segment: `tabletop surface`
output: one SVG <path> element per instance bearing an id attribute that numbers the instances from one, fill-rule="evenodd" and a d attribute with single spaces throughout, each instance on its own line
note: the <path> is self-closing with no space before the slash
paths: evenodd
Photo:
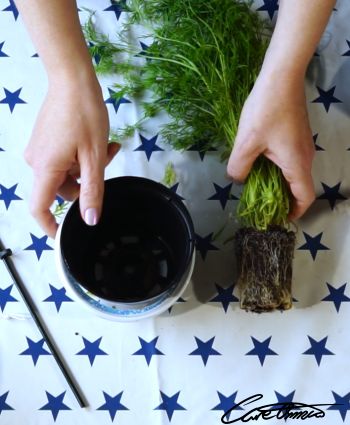
<path id="1" fill-rule="evenodd" d="M 47 87 L 45 72 L 12 0 L 0 0 L 0 238 L 13 252 L 12 260 L 60 352 L 89 404 L 89 408 L 81 409 L 60 371 L 4 266 L 0 263 L 0 425 L 82 424 L 219 424 L 223 414 L 235 405 L 258 393 L 264 397 L 231 413 L 232 420 L 258 406 L 279 402 L 324 403 L 324 418 L 308 418 L 306 423 L 333 424 L 350 423 L 350 389 L 348 369 L 350 346 L 349 320 L 350 316 L 349 260 L 350 256 L 350 220 L 348 203 L 350 178 L 350 76 L 350 3 L 346 0 L 339 0 L 308 71 L 306 82 L 307 103 L 316 149 L 313 171 L 317 199 L 306 215 L 299 221 L 294 262 L 293 287 L 294 307 L 289 311 L 257 315 L 240 310 L 235 282 L 235 263 L 232 245 L 224 242 L 232 234 L 231 221 L 240 191 L 226 176 L 225 169 L 216 152 L 201 153 L 197 151 L 174 152 L 158 138 L 156 122 L 127 142 L 106 170 L 106 178 L 127 175 L 143 176 L 162 182 L 166 165 L 171 161 L 176 172 L 176 183 L 173 189 L 184 199 L 193 218 L 197 237 L 196 263 L 190 285 L 174 306 L 157 317 L 129 323 L 121 323 L 98 317 L 86 309 L 64 287 L 55 268 L 54 241 L 47 238 L 29 213 L 27 205 L 32 185 L 32 173 L 23 158 L 23 150 L 28 140 Z M 84 7 L 95 10 L 95 24 L 113 39 L 125 14 L 117 3 L 113 5 L 107 0 L 82 0 L 79 4 L 81 23 L 89 17 Z M 116 105 L 109 102 L 114 78 L 100 78 L 112 128 L 135 117 L 137 105 L 133 102 Z M 254 6 L 263 17 L 275 22 L 278 11 L 277 1 L 256 0 Z M 261 417 L 253 423 L 266 423 Z M 54 208 L 63 201 L 57 198 Z M 281 423 L 276 418 L 268 423 Z M 215 237 L 223 226 L 224 232 Z"/>

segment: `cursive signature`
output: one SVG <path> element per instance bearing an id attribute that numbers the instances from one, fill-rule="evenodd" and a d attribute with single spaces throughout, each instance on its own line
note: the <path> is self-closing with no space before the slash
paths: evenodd
<path id="1" fill-rule="evenodd" d="M 230 417 L 237 408 L 243 406 L 253 403 L 263 398 L 263 394 L 255 394 L 243 400 L 225 412 L 220 421 L 224 424 L 231 424 L 239 421 L 243 422 L 256 421 L 260 419 L 267 420 L 274 418 L 279 419 L 294 419 L 305 420 L 311 418 L 322 418 L 325 416 L 325 412 L 319 407 L 323 406 L 338 405 L 340 404 L 307 404 L 299 402 L 281 402 L 259 406 L 254 408 L 240 416 L 234 419 L 230 419 Z"/>

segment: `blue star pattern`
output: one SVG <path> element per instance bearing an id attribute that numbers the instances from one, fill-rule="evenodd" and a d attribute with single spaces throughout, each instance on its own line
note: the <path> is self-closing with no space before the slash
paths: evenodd
<path id="1" fill-rule="evenodd" d="M 122 0 L 118 1 L 114 0 L 111 0 L 111 6 L 107 7 L 109 8 L 104 9 L 104 11 L 109 11 L 114 12 L 117 19 L 118 21 L 120 17 L 122 12 L 125 10 L 126 4 L 126 0 Z"/>
<path id="2" fill-rule="evenodd" d="M 97 65 L 99 64 L 101 60 L 101 56 L 97 53 L 95 53 L 94 55 L 93 53 L 93 58 L 95 62 L 96 66 Z M 95 45 L 94 43 L 90 42 L 89 43 L 89 48 L 93 48 Z M 103 47 L 100 48 L 103 49 Z"/>
<path id="3" fill-rule="evenodd" d="M 103 391 L 104 399 L 105 399 L 105 403 L 98 408 L 97 410 L 106 411 L 108 411 L 110 415 L 111 420 L 114 421 L 115 416 L 118 411 L 122 411 L 129 410 L 127 407 L 122 404 L 121 403 L 121 398 L 123 394 L 123 391 L 113 397 Z"/>
<path id="4" fill-rule="evenodd" d="M 91 366 L 92 366 L 94 362 L 97 355 L 109 355 L 101 349 L 99 348 L 100 342 L 101 344 L 102 337 L 99 338 L 93 342 L 88 341 L 87 339 L 83 337 L 84 346 L 86 346 L 82 350 L 75 354 L 78 355 L 87 355 L 89 359 Z"/>
<path id="5" fill-rule="evenodd" d="M 203 362 L 206 367 L 209 357 L 213 355 L 218 356 L 222 354 L 220 353 L 213 348 L 213 345 L 215 337 L 213 337 L 207 341 L 205 342 L 196 337 L 195 338 L 197 344 L 197 348 L 188 355 L 197 355 L 201 356 Z"/>
<path id="6" fill-rule="evenodd" d="M 146 361 L 148 365 L 149 365 L 153 355 L 165 355 L 160 350 L 156 348 L 156 345 L 159 337 L 154 338 L 154 339 L 149 342 L 147 342 L 139 336 L 140 345 L 141 343 L 141 348 L 132 355 L 141 355 L 145 356 Z"/>
<path id="7" fill-rule="evenodd" d="M 8 55 L 3 51 L 3 47 L 5 42 L 1 42 L 0 45 L 0 58 L 3 57 L 8 57 Z"/>
<path id="8" fill-rule="evenodd" d="M 49 246 L 46 242 L 47 242 L 48 236 L 44 236 L 40 238 L 37 237 L 31 233 L 30 234 L 32 240 L 32 244 L 25 248 L 25 250 L 30 250 L 35 251 L 38 260 L 40 260 L 42 253 L 46 250 L 53 250 L 53 248 Z"/>
<path id="9" fill-rule="evenodd" d="M 172 396 L 167 396 L 164 392 L 160 391 L 160 394 L 162 399 L 162 403 L 157 407 L 153 410 L 165 410 L 169 420 L 170 422 L 175 411 L 182 411 L 187 409 L 178 403 L 178 399 L 179 397 L 180 391 L 175 394 Z"/>
<path id="10" fill-rule="evenodd" d="M 108 89 L 110 96 L 105 102 L 107 104 L 112 104 L 116 114 L 117 114 L 119 109 L 120 105 L 125 104 L 131 103 L 131 101 L 123 97 L 119 98 L 117 92 L 113 91 L 112 89 L 108 88 Z"/>
<path id="11" fill-rule="evenodd" d="M 173 308 L 176 304 L 184 303 L 187 301 L 184 298 L 180 297 L 168 310 L 169 314 L 170 314 Z"/>
<path id="12" fill-rule="evenodd" d="M 343 52 L 342 56 L 350 56 L 350 41 L 348 40 L 346 40 L 346 42 L 348 46 L 349 50 L 347 50 L 344 54 Z"/>
<path id="13" fill-rule="evenodd" d="M 277 397 L 277 402 L 285 403 L 289 403 L 293 401 L 295 393 L 295 390 L 294 390 L 286 396 L 284 396 L 280 393 L 276 391 L 275 390 L 276 399 Z"/>
<path id="14" fill-rule="evenodd" d="M 212 147 L 211 147 L 208 149 L 204 149 L 204 144 L 203 146 L 199 143 L 197 142 L 189 148 L 186 150 L 192 152 L 190 151 L 198 152 L 201 161 L 203 161 L 205 156 L 207 152 L 214 152 L 218 150 Z"/>
<path id="15" fill-rule="evenodd" d="M 223 395 L 223 394 L 218 391 L 217 392 L 220 401 L 221 402 L 211 409 L 212 410 L 218 410 L 223 411 L 224 415 L 227 411 L 229 413 L 224 417 L 225 421 L 229 421 L 230 419 L 231 413 L 230 409 L 235 408 L 236 411 L 241 410 L 243 410 L 243 408 L 239 406 L 237 406 L 235 402 L 237 395 L 237 391 L 228 396 Z"/>
<path id="16" fill-rule="evenodd" d="M 266 11 L 268 14 L 271 20 L 273 19 L 275 12 L 277 12 L 279 8 L 279 0 L 263 0 L 264 5 L 258 8 L 257 11 Z"/>
<path id="17" fill-rule="evenodd" d="M 11 295 L 10 294 L 12 290 L 13 286 L 13 284 L 4 289 L 0 288 L 0 305 L 1 311 L 4 311 L 5 308 L 7 303 L 10 302 L 18 302 L 18 300 L 16 299 Z"/>
<path id="18" fill-rule="evenodd" d="M 140 137 L 141 145 L 135 149 L 134 150 L 134 151 L 138 151 L 145 152 L 148 161 L 149 161 L 153 153 L 159 151 L 164 151 L 164 149 L 160 148 L 156 143 L 158 136 L 158 135 L 155 136 L 149 139 L 140 134 Z"/>
<path id="19" fill-rule="evenodd" d="M 325 151 L 325 149 L 320 146 L 316 143 L 318 138 L 318 133 L 314 135 L 313 134 L 313 139 L 316 152 L 317 151 Z"/>
<path id="20" fill-rule="evenodd" d="M 149 46 L 141 41 L 140 42 L 141 48 L 142 50 L 135 56 L 140 57 L 145 56 L 147 54 L 147 50 L 149 47 Z M 146 61 L 149 61 L 150 59 L 146 57 Z"/>
<path id="21" fill-rule="evenodd" d="M 57 312 L 59 312 L 63 302 L 74 302 L 71 298 L 66 295 L 66 289 L 63 287 L 59 289 L 49 284 L 51 292 L 50 296 L 43 300 L 45 302 L 52 302 L 55 304 Z"/>
<path id="22" fill-rule="evenodd" d="M 294 390 L 286 396 L 284 396 L 278 392 L 276 391 L 275 390 L 275 394 L 277 398 L 277 402 L 284 403 L 291 403 L 293 400 L 295 394 L 295 390 Z"/>
<path id="23" fill-rule="evenodd" d="M 321 300 L 324 301 L 329 301 L 333 302 L 337 312 L 339 312 L 340 307 L 342 302 L 349 302 L 350 298 L 344 294 L 346 287 L 347 283 L 346 283 L 338 288 L 336 288 L 328 283 L 327 284 L 329 292 L 329 295 L 328 295 Z"/>
<path id="24" fill-rule="evenodd" d="M 344 423 L 346 418 L 347 413 L 350 409 L 350 392 L 349 392 L 343 396 L 341 396 L 335 392 L 333 390 L 332 392 L 334 398 L 334 402 L 338 405 L 333 405 L 329 407 L 328 406 L 328 410 L 335 410 L 339 411 L 340 415 Z"/>
<path id="25" fill-rule="evenodd" d="M 140 40 L 141 49 L 142 47 L 142 52 L 140 54 L 144 53 L 149 47 L 148 45 L 141 41 Z"/>
<path id="26" fill-rule="evenodd" d="M 317 86 L 317 89 L 319 93 L 319 97 L 313 100 L 312 103 L 322 103 L 326 111 L 327 112 L 328 112 L 332 103 L 342 103 L 342 101 L 334 96 L 334 91 L 335 93 L 336 86 L 335 86 L 328 90 L 324 90 Z"/>
<path id="27" fill-rule="evenodd" d="M 324 199 L 328 200 L 331 209 L 333 210 L 335 206 L 337 200 L 346 200 L 347 198 L 341 194 L 339 192 L 341 184 L 341 182 L 340 182 L 334 186 L 331 187 L 321 182 L 321 183 L 323 187 L 324 193 L 317 198 L 318 199 Z"/>
<path id="28" fill-rule="evenodd" d="M 19 97 L 21 92 L 22 88 L 19 89 L 13 92 L 9 91 L 8 89 L 4 88 L 5 96 L 6 97 L 0 100 L 0 104 L 7 104 L 10 109 L 11 114 L 17 104 L 27 104 L 24 100 Z"/>
<path id="29" fill-rule="evenodd" d="M 16 410 L 13 407 L 6 403 L 7 398 L 9 393 L 9 391 L 6 392 L 0 396 L 0 416 L 2 412 L 8 410 Z"/>
<path id="30" fill-rule="evenodd" d="M 48 401 L 48 403 L 41 407 L 39 410 L 42 410 L 51 411 L 54 420 L 55 422 L 60 411 L 69 410 L 71 410 L 71 408 L 64 404 L 63 401 L 66 392 L 65 391 L 56 397 L 51 394 L 47 391 L 46 390 L 46 394 Z"/>
<path id="31" fill-rule="evenodd" d="M 299 247 L 298 250 L 309 250 L 313 260 L 315 260 L 318 252 L 320 250 L 328 250 L 330 249 L 321 243 L 321 239 L 323 234 L 323 232 L 320 233 L 313 237 L 308 234 L 305 232 L 303 232 L 306 242 L 306 243 Z"/>
<path id="32" fill-rule="evenodd" d="M 0 235 L 16 255 L 11 258 L 32 295 L 55 340 L 63 348 L 64 359 L 90 405 L 87 411 L 81 410 L 56 366 L 48 346 L 38 333 L 32 333 L 32 320 L 20 320 L 24 304 L 0 260 L 0 355 L 4 366 L 0 381 L 0 424 L 41 423 L 81 424 L 86 419 L 101 425 L 116 423 L 185 423 L 189 425 L 220 423 L 220 417 L 232 408 L 237 408 L 226 416 L 227 421 L 248 412 L 253 405 L 235 405 L 250 395 L 261 391 L 266 403 L 318 402 L 331 403 L 334 397 L 335 406 L 325 406 L 326 416 L 319 424 L 350 422 L 350 391 L 346 375 L 350 291 L 347 282 L 347 260 L 350 249 L 348 242 L 347 210 L 350 142 L 346 131 L 348 125 L 350 36 L 339 30 L 349 27 L 342 17 L 350 14 L 350 1 L 338 0 L 339 12 L 334 15 L 326 32 L 332 34 L 326 49 L 319 48 L 319 58 L 313 58 L 308 71 L 306 96 L 316 152 L 314 175 L 318 190 L 317 200 L 306 217 L 299 221 L 294 282 L 299 305 L 290 312 L 255 315 L 240 310 L 235 290 L 237 268 L 232 244 L 223 243 L 222 236 L 231 224 L 234 231 L 238 224 L 232 214 L 240 190 L 225 178 L 225 161 L 220 164 L 221 148 L 205 150 L 206 140 L 174 154 L 168 145 L 163 145 L 159 122 L 153 117 L 139 136 L 129 138 L 107 171 L 108 178 L 118 175 L 143 175 L 161 182 L 167 161 L 174 163 L 176 179 L 170 189 L 186 200 L 197 232 L 195 273 L 182 297 L 158 318 L 127 324 L 109 321 L 80 310 L 60 281 L 55 269 L 54 242 L 35 229 L 24 200 L 30 185 L 23 163 L 20 133 L 30 131 L 32 117 L 43 89 L 42 72 L 32 73 L 41 66 L 32 44 L 22 38 L 25 34 L 14 0 L 3 0 L 0 9 L 0 74 L 4 77 L 0 89 L 0 182 Z M 121 93 L 111 78 L 102 76 L 101 85 L 113 128 L 138 116 L 138 100 Z M 123 1 L 103 1 L 97 8 L 94 18 L 98 29 L 113 37 L 128 17 Z M 254 0 L 252 7 L 263 19 L 275 21 L 282 3 L 275 0 Z M 137 33 L 130 58 L 138 67 L 144 64 L 150 38 L 139 38 Z M 84 2 L 78 2 L 82 12 L 79 17 L 83 24 L 89 17 Z M 50 210 L 66 205 L 58 195 Z M 101 58 L 96 54 L 92 62 L 97 65 Z M 292 370 L 304 373 L 284 373 Z"/>
<path id="33" fill-rule="evenodd" d="M 271 336 L 265 340 L 261 342 L 256 339 L 257 338 L 251 337 L 251 338 L 254 345 L 254 348 L 247 353 L 245 354 L 248 355 L 254 355 L 258 356 L 261 366 L 263 366 L 266 356 L 271 355 L 278 355 L 277 353 L 269 348 L 269 345 L 272 337 Z"/>
<path id="34" fill-rule="evenodd" d="M 214 245 L 211 243 L 213 235 L 213 233 L 211 233 L 204 237 L 203 237 L 197 234 L 196 235 L 196 247 L 197 251 L 199 251 L 201 256 L 204 261 L 206 257 L 208 252 L 209 251 L 215 251 L 219 249 Z"/>
<path id="35" fill-rule="evenodd" d="M 177 193 L 178 187 L 179 187 L 179 183 L 175 183 L 174 185 L 169 188 L 172 191 L 177 194 L 180 199 L 183 200 L 185 199 Z"/>
<path id="36" fill-rule="evenodd" d="M 35 367 L 36 365 L 38 360 L 41 355 L 50 355 L 52 354 L 43 348 L 44 341 L 45 343 L 44 339 L 41 339 L 36 342 L 35 342 L 31 339 L 27 337 L 26 336 L 28 347 L 27 349 L 20 353 L 20 355 L 27 355 L 31 356 Z"/>
<path id="37" fill-rule="evenodd" d="M 58 195 L 55 197 L 56 202 L 57 200 L 58 205 L 62 205 L 65 201 L 63 198 Z"/>
<path id="38" fill-rule="evenodd" d="M 275 409 L 276 408 L 282 408 L 286 406 L 288 404 L 293 402 L 293 399 L 295 394 L 295 390 L 294 390 L 286 396 L 283 396 L 283 395 L 276 391 L 275 392 L 275 393 L 277 400 L 278 403 L 281 403 L 281 405 L 276 405 Z M 283 419 L 286 421 L 288 419 L 284 417 Z"/>
<path id="39" fill-rule="evenodd" d="M 327 341 L 328 337 L 323 338 L 322 340 L 318 341 L 309 336 L 308 336 L 311 347 L 302 354 L 309 355 L 314 355 L 316 361 L 318 365 L 319 366 L 324 355 L 334 355 L 334 353 L 327 349 L 326 346 Z"/>
<path id="40" fill-rule="evenodd" d="M 220 203 L 223 210 L 225 209 L 228 200 L 236 200 L 239 199 L 231 194 L 231 190 L 233 185 L 233 183 L 231 183 L 223 187 L 220 186 L 215 183 L 213 183 L 216 193 L 207 199 L 210 200 L 219 200 Z"/>
<path id="41" fill-rule="evenodd" d="M 17 20 L 19 13 L 14 1 L 15 0 L 8 0 L 9 2 L 9 6 L 2 10 L 8 12 L 12 12 L 15 20 Z"/>
<path id="42" fill-rule="evenodd" d="M 4 186 L 0 184 L 0 192 L 1 190 L 0 196 L 0 200 L 4 201 L 6 209 L 8 209 L 12 201 L 19 200 L 23 200 L 19 196 L 15 194 L 18 184 L 16 184 L 13 186 L 9 188 L 7 188 Z"/>
<path id="43" fill-rule="evenodd" d="M 226 314 L 230 303 L 233 302 L 238 302 L 239 300 L 238 298 L 233 295 L 234 284 L 228 287 L 229 288 L 224 288 L 220 286 L 217 284 L 215 284 L 218 294 L 218 295 L 211 299 L 210 302 L 221 302 L 225 312 Z"/>

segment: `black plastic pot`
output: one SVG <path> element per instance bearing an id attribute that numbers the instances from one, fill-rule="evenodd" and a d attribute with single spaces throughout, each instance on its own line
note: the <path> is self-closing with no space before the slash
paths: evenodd
<path id="1" fill-rule="evenodd" d="M 188 279 L 193 267 L 195 239 L 192 220 L 180 197 L 164 186 L 151 180 L 138 177 L 121 177 L 107 180 L 106 179 L 103 210 L 99 223 L 95 226 L 87 226 L 81 218 L 78 201 L 74 202 L 64 218 L 59 234 L 58 247 L 64 274 L 70 283 L 78 284 L 90 293 L 101 299 L 117 303 L 117 309 L 125 304 L 129 308 L 135 307 L 144 308 L 173 292 L 176 287 Z"/>

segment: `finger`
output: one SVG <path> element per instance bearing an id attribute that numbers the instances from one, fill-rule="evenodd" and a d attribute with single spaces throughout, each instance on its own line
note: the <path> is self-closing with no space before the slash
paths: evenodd
<path id="1" fill-rule="evenodd" d="M 262 146 L 260 146 L 255 142 L 251 140 L 242 141 L 237 138 L 230 156 L 227 167 L 227 172 L 230 177 L 236 182 L 243 183 L 247 177 L 252 166 L 257 157 L 262 153 Z"/>
<path id="2" fill-rule="evenodd" d="M 59 175 L 62 173 L 45 172 L 34 174 L 33 188 L 30 203 L 30 210 L 32 215 L 44 231 L 49 237 L 54 238 L 57 230 L 58 226 L 53 215 L 50 211 L 50 208 L 55 199 L 58 187 L 62 184 L 62 180 L 64 179 L 64 175 Z"/>
<path id="3" fill-rule="evenodd" d="M 74 180 L 78 180 L 76 179 L 80 178 L 80 167 L 78 163 L 74 163 L 76 164 L 73 164 L 68 173 L 68 175 L 72 177 Z"/>
<path id="4" fill-rule="evenodd" d="M 68 201 L 72 201 L 76 199 L 79 195 L 80 190 L 80 186 L 74 177 L 70 175 L 69 174 L 63 184 L 59 187 L 57 193 L 63 198 Z"/>
<path id="5" fill-rule="evenodd" d="M 289 220 L 294 220 L 299 218 L 303 215 L 313 202 L 315 199 L 315 190 L 311 173 L 305 173 L 296 174 L 294 178 L 288 180 L 289 175 L 285 175 L 286 180 L 289 184 L 291 192 L 294 198 L 292 203 L 292 207 L 290 212 L 288 216 Z"/>
<path id="6" fill-rule="evenodd" d="M 293 198 L 288 218 L 290 220 L 294 220 L 299 218 L 303 215 L 316 198 L 313 180 L 311 172 L 312 168 L 312 163 L 315 151 L 313 143 L 310 143 L 310 148 L 302 151 L 293 149 L 280 151 L 274 154 L 271 152 L 266 152 L 266 156 L 276 164 L 281 170 L 283 175 L 289 186 Z M 294 157 L 294 161 L 290 159 Z"/>
<path id="7" fill-rule="evenodd" d="M 111 162 L 114 157 L 119 151 L 121 147 L 122 146 L 118 143 L 114 142 L 110 142 L 109 144 L 108 142 L 107 153 L 107 161 L 106 166 Z"/>
<path id="8" fill-rule="evenodd" d="M 115 142 L 109 142 L 107 146 L 107 153 L 105 166 L 106 166 L 112 161 L 114 157 L 118 152 L 120 150 L 121 146 L 119 143 Z M 69 175 L 73 177 L 74 181 L 80 178 L 80 168 L 79 164 L 77 164 L 73 166 L 69 172 Z"/>
<path id="9" fill-rule="evenodd" d="M 82 153 L 79 158 L 81 170 L 80 191 L 80 206 L 81 216 L 88 225 L 92 226 L 97 224 L 101 213 L 104 189 L 104 172 L 105 158 L 103 158 L 97 153 L 85 151 L 87 152 Z"/>

